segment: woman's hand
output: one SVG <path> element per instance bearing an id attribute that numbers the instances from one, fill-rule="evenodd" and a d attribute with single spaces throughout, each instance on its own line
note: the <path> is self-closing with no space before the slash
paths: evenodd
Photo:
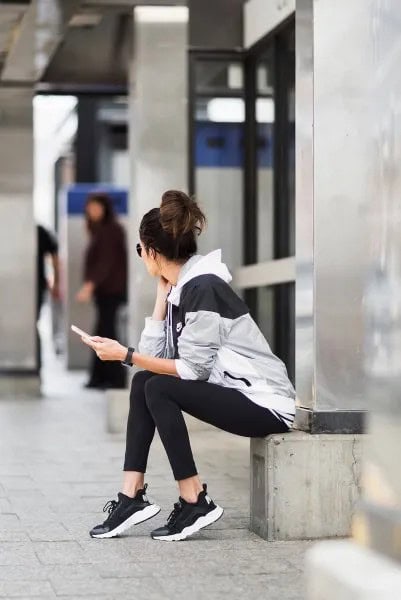
<path id="1" fill-rule="evenodd" d="M 171 288 L 171 284 L 163 277 L 160 277 L 158 283 L 156 300 L 152 318 L 157 321 L 163 321 L 166 316 L 167 306 L 166 302 L 167 296 Z"/>
<path id="2" fill-rule="evenodd" d="M 59 286 L 54 282 L 48 282 L 48 289 L 50 293 L 52 298 L 55 300 L 59 300 L 61 299 L 61 295 Z"/>
<path id="3" fill-rule="evenodd" d="M 85 282 L 79 291 L 76 296 L 76 300 L 81 303 L 88 303 L 92 299 L 94 288 L 94 286 L 92 282 Z"/>
<path id="4" fill-rule="evenodd" d="M 170 291 L 171 287 L 171 285 L 169 281 L 162 276 L 160 276 L 157 287 L 157 298 L 161 300 L 166 301 L 167 296 Z"/>
<path id="5" fill-rule="evenodd" d="M 123 361 L 126 357 L 128 349 L 115 340 L 95 336 L 89 338 L 83 337 L 81 338 L 83 342 L 94 350 L 101 361 Z"/>

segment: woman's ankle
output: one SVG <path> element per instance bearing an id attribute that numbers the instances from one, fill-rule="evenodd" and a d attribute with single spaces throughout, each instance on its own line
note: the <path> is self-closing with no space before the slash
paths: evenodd
<path id="1" fill-rule="evenodd" d="M 203 486 L 202 485 L 197 477 L 193 477 L 185 480 L 178 481 L 179 486 L 180 496 L 184 500 L 189 503 L 197 503 L 199 495 L 203 490 Z"/>
<path id="2" fill-rule="evenodd" d="M 185 494 L 184 497 L 181 493 L 180 496 L 186 502 L 190 504 L 195 504 L 199 501 L 198 500 L 199 493 L 197 494 Z"/>
<path id="3" fill-rule="evenodd" d="M 144 477 L 138 478 L 137 474 L 133 475 L 133 472 L 125 472 L 122 488 L 122 493 L 127 496 L 133 498 L 135 497 L 138 491 L 144 489 Z"/>
<path id="4" fill-rule="evenodd" d="M 140 485 L 139 487 L 132 489 L 134 488 L 129 488 L 123 487 L 122 490 L 122 494 L 130 498 L 134 498 L 137 494 L 137 492 L 142 488 Z"/>

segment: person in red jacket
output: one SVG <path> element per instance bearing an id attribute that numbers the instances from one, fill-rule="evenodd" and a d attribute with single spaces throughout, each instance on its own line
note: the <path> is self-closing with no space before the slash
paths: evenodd
<path id="1" fill-rule="evenodd" d="M 95 335 L 112 338 L 116 338 L 116 324 L 118 308 L 127 300 L 127 254 L 126 239 L 124 229 L 116 219 L 111 198 L 105 193 L 94 193 L 88 196 L 85 209 L 86 223 L 90 238 L 85 254 L 84 267 L 84 282 L 76 297 L 77 301 L 84 302 L 94 301 L 97 313 Z M 86 387 L 91 388 L 125 388 L 125 368 L 118 362 L 105 363 L 101 361 L 94 355 L 90 370 L 90 377 Z"/>

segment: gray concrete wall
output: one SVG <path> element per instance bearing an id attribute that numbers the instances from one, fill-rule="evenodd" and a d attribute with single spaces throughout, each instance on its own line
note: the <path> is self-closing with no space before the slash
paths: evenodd
<path id="1" fill-rule="evenodd" d="M 33 217 L 33 126 L 32 87 L 0 87 L 0 228 L 0 329 L 1 333 L 0 352 L 0 371 L 18 371 L 24 375 L 33 374 L 36 368 L 36 233 Z M 32 389 L 31 382 L 28 388 Z"/>
<path id="2" fill-rule="evenodd" d="M 144 322 L 145 316 L 151 314 L 155 298 L 156 282 L 150 279 L 141 261 L 137 258 L 135 247 L 139 237 L 138 231 L 142 216 L 150 209 L 160 205 L 161 194 L 169 188 L 187 190 L 187 37 L 188 13 L 185 7 L 160 8 L 172 19 L 163 23 L 146 19 L 146 7 L 134 10 L 134 45 L 130 86 L 130 142 L 131 186 L 129 218 L 130 276 L 130 332 L 133 345 L 137 344 Z"/>

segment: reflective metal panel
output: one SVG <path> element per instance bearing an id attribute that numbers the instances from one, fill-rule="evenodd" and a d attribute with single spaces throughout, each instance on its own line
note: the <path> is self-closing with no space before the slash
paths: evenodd
<path id="1" fill-rule="evenodd" d="M 398 67 L 401 49 L 398 33 L 401 7 L 395 0 L 380 4 L 377 0 L 333 3 L 329 0 L 299 0 L 297 4 L 297 391 L 303 405 L 321 409 L 363 409 L 367 407 L 367 390 L 372 372 L 380 378 L 387 397 L 392 395 L 383 382 L 391 376 L 397 402 L 401 361 L 400 272 L 401 242 L 399 196 L 401 185 L 398 166 L 400 162 L 400 79 Z"/>
<path id="2" fill-rule="evenodd" d="M 374 33 L 374 11 L 377 1 L 357 0 L 351 3 L 344 0 L 334 5 L 330 0 L 320 0 L 314 3 L 314 240 L 316 407 L 320 409 L 362 409 L 366 407 L 366 394 L 363 365 L 363 347 L 364 337 L 362 307 L 366 277 L 370 263 L 369 225 L 376 193 L 372 185 L 379 167 L 374 157 L 376 120 L 379 116 L 380 106 L 374 118 L 370 107 L 375 69 L 373 58 L 375 44 Z"/>
<path id="3" fill-rule="evenodd" d="M 297 0 L 296 11 L 296 177 L 296 384 L 297 394 L 303 406 L 314 407 L 314 355 L 313 288 L 313 0 Z"/>
<path id="4" fill-rule="evenodd" d="M 360 14 L 360 1 L 334 11 L 329 2 L 314 4 L 314 238 L 316 408 L 361 408 L 365 406 L 361 375 L 361 349 L 362 334 L 361 307 L 366 231 L 366 226 L 360 218 L 363 201 L 366 197 L 367 156 L 364 130 L 368 124 L 366 110 L 366 73 L 360 61 L 369 51 L 368 41 L 356 19 L 358 15 L 365 21 L 366 15 Z"/>

